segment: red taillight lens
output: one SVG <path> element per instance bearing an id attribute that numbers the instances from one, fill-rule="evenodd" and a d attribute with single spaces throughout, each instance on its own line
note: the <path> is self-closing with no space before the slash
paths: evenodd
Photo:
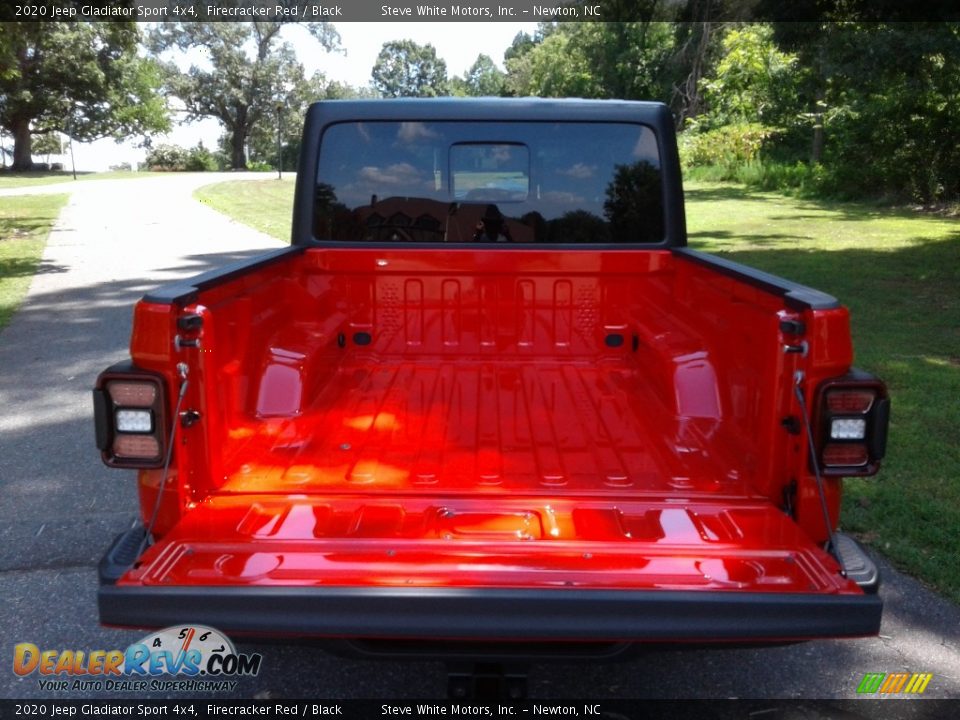
<path id="1" fill-rule="evenodd" d="M 144 408 L 150 407 L 155 403 L 157 395 L 157 386 L 151 382 L 135 382 L 113 381 L 106 384 L 106 390 L 111 399 L 116 406 Z"/>
<path id="2" fill-rule="evenodd" d="M 862 444 L 840 444 L 830 443 L 824 449 L 822 455 L 822 460 L 825 467 L 863 467 L 869 462 L 869 455 L 866 446 Z"/>
<path id="3" fill-rule="evenodd" d="M 125 434 L 115 436 L 112 446 L 113 452 L 118 459 L 160 460 L 160 442 L 156 437 L 149 435 L 141 435 Z"/>
<path id="4" fill-rule="evenodd" d="M 840 414 L 867 413 L 871 408 L 876 397 L 876 393 L 872 390 L 866 389 L 835 389 L 826 392 L 826 400 L 827 410 L 833 414 Z"/>

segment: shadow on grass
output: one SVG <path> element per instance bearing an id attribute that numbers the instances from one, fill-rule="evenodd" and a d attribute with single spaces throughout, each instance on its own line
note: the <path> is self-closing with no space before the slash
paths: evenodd
<path id="1" fill-rule="evenodd" d="M 735 184 L 711 185 L 707 187 L 700 187 L 696 184 L 692 187 L 685 187 L 684 192 L 685 202 L 703 202 L 733 200 L 758 200 L 771 199 L 744 186 Z"/>
<path id="2" fill-rule="evenodd" d="M 0 278 L 25 277 L 40 274 L 54 274 L 67 272 L 69 268 L 59 264 L 44 261 L 40 258 L 20 257 L 13 257 L 0 260 Z"/>
<path id="3" fill-rule="evenodd" d="M 692 187 L 685 189 L 685 200 L 689 203 L 725 201 L 758 201 L 782 204 L 787 200 L 792 206 L 809 213 L 784 214 L 768 216 L 770 220 L 794 221 L 807 219 L 812 220 L 820 220 L 829 219 L 854 222 L 873 220 L 880 218 L 921 219 L 926 218 L 941 220 L 946 219 L 941 216 L 924 214 L 908 207 L 898 207 L 892 208 L 886 205 L 858 202 L 823 200 L 785 195 L 776 191 L 759 190 L 733 183 L 716 185 L 710 184 L 706 187 L 699 187 L 697 183 L 692 183 Z"/>
<path id="4" fill-rule="evenodd" d="M 762 234 L 736 233 L 725 230 L 690 232 L 687 237 L 694 246 L 698 239 L 715 240 L 737 240 L 759 246 L 776 244 L 777 241 L 790 240 L 808 239 L 812 236 L 786 233 L 770 233 Z"/>
<path id="5" fill-rule="evenodd" d="M 0 218 L 0 242 L 11 239 L 23 239 L 28 237 L 32 234 L 41 229 L 45 230 L 50 227 L 56 218 L 33 216 L 26 217 L 20 216 L 6 217 Z"/>

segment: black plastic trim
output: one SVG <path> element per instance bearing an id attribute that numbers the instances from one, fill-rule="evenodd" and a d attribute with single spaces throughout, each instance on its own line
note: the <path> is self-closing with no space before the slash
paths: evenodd
<path id="1" fill-rule="evenodd" d="M 679 257 L 710 268 L 722 274 L 729 276 L 776 295 L 782 296 L 789 307 L 799 310 L 822 310 L 838 308 L 842 306 L 836 298 L 826 293 L 750 267 L 717 256 L 687 248 L 675 248 L 671 251 Z"/>
<path id="2" fill-rule="evenodd" d="M 95 440 L 96 446 L 99 450 L 104 451 L 109 447 L 111 439 L 109 416 L 109 401 L 104 390 L 95 387 L 92 392 L 93 396 L 95 432 Z"/>
<path id="3" fill-rule="evenodd" d="M 873 412 L 873 432 L 868 447 L 871 457 L 878 461 L 884 458 L 886 451 L 889 424 L 890 410 L 890 399 L 886 396 L 877 401 L 876 405 Z"/>
<path id="4" fill-rule="evenodd" d="M 844 595 L 756 593 L 701 591 L 643 591 L 542 589 L 303 587 L 238 587 L 204 586 L 156 587 L 103 584 L 98 592 L 100 622 L 109 626 L 162 627 L 188 621 L 215 626 L 224 631 L 257 634 L 353 638 L 497 640 L 674 641 L 780 641 L 818 638 L 871 636 L 879 632 L 883 604 L 877 595 Z"/>
<path id="5" fill-rule="evenodd" d="M 101 584 L 113 584 L 128 571 L 137 559 L 137 556 L 145 534 L 144 528 L 139 525 L 116 536 L 105 554 L 100 561 L 98 568 L 99 579 Z"/>
<path id="6" fill-rule="evenodd" d="M 151 303 L 185 305 L 196 300 L 197 293 L 215 285 L 227 282 L 250 271 L 299 254 L 303 251 L 304 247 L 286 247 L 270 251 L 252 258 L 236 262 L 214 270 L 156 288 L 143 296 L 143 301 Z"/>

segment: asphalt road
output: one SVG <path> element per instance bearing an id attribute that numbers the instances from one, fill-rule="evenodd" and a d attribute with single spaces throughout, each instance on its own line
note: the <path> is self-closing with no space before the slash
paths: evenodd
<path id="1" fill-rule="evenodd" d="M 14 644 L 28 641 L 44 649 L 123 649 L 144 634 L 100 628 L 96 616 L 96 563 L 112 537 L 135 522 L 134 473 L 103 468 L 94 446 L 89 389 L 99 370 L 126 355 L 133 304 L 145 290 L 165 281 L 197 273 L 278 245 L 276 241 L 233 222 L 193 201 L 190 194 L 198 185 L 232 176 L 181 175 L 124 181 L 93 181 L 31 189 L 27 192 L 73 192 L 53 233 L 24 305 L 0 336 L 0 681 L 0 698 L 49 698 L 34 675 L 20 678 L 11 671 Z M 537 698 L 816 698 L 853 699 L 864 672 L 933 672 L 925 698 L 960 698 L 960 609 L 878 560 L 886 578 L 881 593 L 887 606 L 879 638 L 847 641 L 820 641 L 779 648 L 723 650 L 650 650 L 630 662 L 534 665 L 530 675 L 530 694 Z M 447 687 L 443 664 L 341 660 L 308 645 L 243 645 L 243 651 L 263 653 L 261 675 L 241 681 L 232 696 L 274 698 L 443 698 Z M 901 703 L 903 717 L 924 717 L 916 703 Z M 96 692 L 71 692 L 54 695 L 62 699 L 99 696 Z"/>

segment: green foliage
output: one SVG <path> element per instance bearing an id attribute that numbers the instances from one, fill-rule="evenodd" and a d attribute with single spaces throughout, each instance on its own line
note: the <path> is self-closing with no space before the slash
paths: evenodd
<path id="1" fill-rule="evenodd" d="M 669 93 L 665 69 L 673 47 L 672 26 L 662 22 L 629 22 L 607 23 L 543 23 L 534 38 L 520 34 L 505 55 L 507 68 L 506 89 L 513 95 L 524 96 L 648 99 L 666 99 Z"/>
<path id="2" fill-rule="evenodd" d="M 169 144 L 162 144 L 152 148 L 145 159 L 145 164 L 148 169 L 155 171 L 214 171 L 219 169 L 219 164 L 216 157 L 201 143 L 189 150 L 177 145 Z"/>
<path id="3" fill-rule="evenodd" d="M 446 63 L 437 56 L 435 47 L 431 44 L 421 45 L 411 40 L 398 40 L 384 43 L 372 70 L 372 85 L 383 97 L 434 97 L 448 94 L 448 85 Z"/>
<path id="4" fill-rule="evenodd" d="M 757 23 L 729 30 L 722 40 L 722 56 L 710 75 L 702 80 L 705 101 L 710 109 L 707 115 L 699 120 L 702 125 L 715 127 L 731 123 L 750 122 L 775 125 L 799 111 L 797 87 L 798 83 L 797 60 L 795 55 L 779 51 L 773 41 L 773 31 L 771 26 Z"/>
<path id="5" fill-rule="evenodd" d="M 39 265 L 50 229 L 69 199 L 69 195 L 36 194 L 16 197 L 0 198 L 0 331 L 7 324 L 19 306 Z"/>
<path id="6" fill-rule="evenodd" d="M 61 132 L 83 142 L 110 136 L 117 139 L 167 130 L 170 123 L 166 103 L 158 91 L 159 77 L 156 63 L 137 54 L 139 32 L 135 22 L 6 22 L 0 24 L 0 124 L 14 136 L 14 169 L 30 169 L 33 136 Z"/>
<path id="7" fill-rule="evenodd" d="M 64 144 L 60 135 L 56 132 L 52 132 L 36 137 L 32 144 L 33 153 L 45 155 L 59 155 L 64 153 Z"/>
<path id="8" fill-rule="evenodd" d="M 185 169 L 188 171 L 215 171 L 219 169 L 219 165 L 217 160 L 213 153 L 205 147 L 201 140 L 198 145 L 188 151 L 186 161 Z"/>
<path id="9" fill-rule="evenodd" d="M 164 65 L 168 91 L 180 99 L 187 109 L 187 120 L 213 116 L 221 122 L 229 138 L 228 152 L 232 169 L 246 168 L 246 146 L 249 139 L 260 150 L 276 126 L 277 105 L 282 106 L 288 128 L 298 128 L 306 104 L 316 85 L 316 77 L 307 79 L 303 67 L 297 60 L 292 46 L 280 37 L 284 22 L 225 23 L 161 23 L 150 36 L 151 47 L 157 54 L 172 48 L 205 50 L 210 67 L 191 66 L 185 74 L 171 61 Z M 339 47 L 339 36 L 329 23 L 300 23 L 326 51 Z"/>
<path id="10" fill-rule="evenodd" d="M 154 147 L 148 152 L 144 164 L 148 169 L 156 171 L 182 171 L 186 169 L 188 154 L 187 150 L 180 146 L 169 144 L 161 144 Z"/>
<path id="11" fill-rule="evenodd" d="M 840 198 L 844 195 L 836 191 L 822 165 L 812 165 L 799 161 L 792 163 L 758 159 L 740 164 L 691 166 L 684 173 L 685 180 L 695 182 L 733 182 L 740 183 L 752 189 L 766 191 L 777 191 L 800 197 Z"/>
<path id="12" fill-rule="evenodd" d="M 695 171 L 697 177 L 737 179 L 754 187 L 790 189 L 840 199 L 871 198 L 928 204 L 954 204 L 960 201 L 960 70 L 960 23 L 909 23 L 813 22 L 758 24 L 732 28 L 723 36 L 722 54 L 702 83 L 707 111 L 688 126 L 695 131 L 682 139 L 682 153 L 687 168 L 709 165 L 712 169 Z M 746 151 L 756 147 L 744 128 L 758 123 L 771 130 L 756 152 L 742 152 L 734 145 L 744 139 Z"/>
<path id="13" fill-rule="evenodd" d="M 501 96 L 505 90 L 505 75 L 496 65 L 488 55 L 480 54 L 474 63 L 465 73 L 463 78 L 456 77 L 451 80 L 451 90 L 453 94 L 478 97 L 489 96 Z"/>
<path id="14" fill-rule="evenodd" d="M 678 140 L 682 164 L 686 168 L 709 165 L 730 168 L 756 161 L 765 143 L 775 136 L 777 130 L 758 123 L 745 123 L 726 125 L 704 132 L 696 132 L 695 128 L 681 134 Z"/>
<path id="15" fill-rule="evenodd" d="M 888 24 L 848 27 L 843 34 L 843 45 L 832 41 L 824 51 L 829 63 L 825 72 L 830 72 L 824 96 L 826 141 L 823 162 L 832 172 L 834 182 L 852 196 L 883 195 L 899 200 L 927 203 L 960 200 L 960 69 L 960 26 L 956 23 Z"/>

